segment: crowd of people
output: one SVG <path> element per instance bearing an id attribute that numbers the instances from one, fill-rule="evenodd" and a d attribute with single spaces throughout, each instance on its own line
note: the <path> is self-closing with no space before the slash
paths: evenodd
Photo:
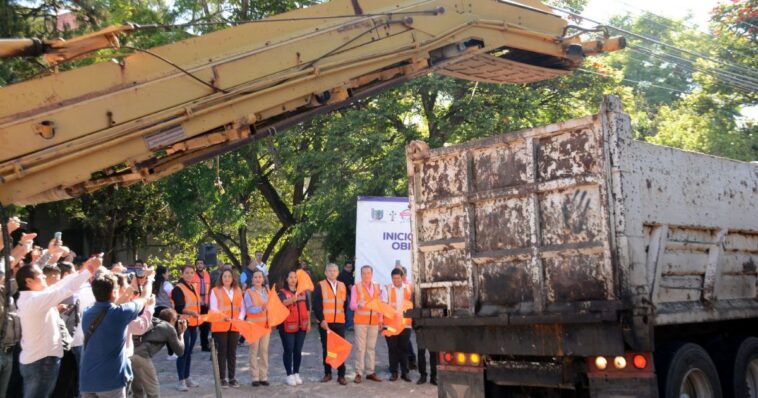
<path id="1" fill-rule="evenodd" d="M 250 342 L 241 337 L 239 327 L 253 323 L 266 329 L 275 326 L 282 344 L 287 386 L 303 384 L 300 370 L 305 339 L 312 326 L 318 329 L 321 338 L 324 373 L 321 382 L 332 382 L 332 367 L 327 362 L 327 335 L 334 333 L 344 338 L 348 330 L 354 330 L 355 383 L 383 381 L 376 371 L 376 343 L 385 328 L 383 314 L 367 306 L 369 302 L 380 300 L 395 308 L 399 315 L 412 300 L 412 290 L 402 266 L 397 266 L 392 272 L 392 283 L 385 286 L 373 282 L 373 268 L 367 264 L 360 268 L 361 282 L 355 283 L 353 263 L 346 264 L 341 271 L 336 264 L 330 263 L 324 269 L 326 278 L 313 285 L 312 291 L 304 292 L 298 289 L 300 279 L 297 270 L 289 271 L 276 292 L 270 290 L 268 269 L 261 251 L 239 275 L 231 266 L 222 265 L 211 271 L 202 259 L 182 266 L 179 281 L 171 282 L 168 268 L 160 266 L 154 268 L 139 259 L 127 268 L 119 263 L 104 268 L 101 253 L 83 259 L 64 246 L 60 233 L 56 235 L 44 250 L 33 245 L 36 234 L 21 234 L 8 259 L 11 274 L 6 284 L 4 272 L 0 272 L 0 314 L 5 314 L 0 335 L 0 397 L 46 398 L 51 397 L 160 397 L 160 385 L 152 359 L 166 347 L 169 357 L 176 360 L 177 386 L 178 391 L 188 391 L 200 385 L 192 378 L 192 355 L 199 338 L 202 351 L 209 351 L 214 344 L 221 388 L 240 388 L 236 367 L 238 345 L 249 345 L 250 386 L 268 386 L 270 331 Z M 436 353 L 429 353 L 429 374 L 426 367 L 426 351 L 420 347 L 416 353 L 411 344 L 412 322 L 403 318 L 402 331 L 386 336 L 392 382 L 399 379 L 410 382 L 410 371 L 418 368 L 421 377 L 415 382 L 436 384 Z M 269 325 L 268 303 L 272 296 L 286 306 L 289 315 L 279 325 Z M 337 383 L 347 385 L 345 363 L 337 368 Z M 20 227 L 20 221 L 13 217 L 4 228 L 10 234 Z M 306 262 L 296 267 L 313 276 Z M 218 315 L 209 322 L 208 314 Z M 3 259 L 0 270 L 7 270 Z"/>

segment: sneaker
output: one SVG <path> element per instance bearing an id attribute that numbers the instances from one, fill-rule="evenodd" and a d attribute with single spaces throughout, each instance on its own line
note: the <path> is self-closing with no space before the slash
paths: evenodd
<path id="1" fill-rule="evenodd" d="M 253 386 L 251 387 L 257 387 L 261 385 L 262 384 L 258 381 L 253 381 L 251 385 Z"/>
<path id="2" fill-rule="evenodd" d="M 184 392 L 189 391 L 189 389 L 185 383 L 184 379 L 183 381 L 182 379 L 177 385 L 177 390 L 180 391 Z"/>
<path id="3" fill-rule="evenodd" d="M 170 361 L 172 360 L 176 360 L 179 358 L 174 354 L 170 354 L 172 355 L 167 355 L 166 359 Z"/>
<path id="4" fill-rule="evenodd" d="M 233 379 L 229 381 L 228 385 L 233 388 L 239 388 L 240 386 L 240 384 L 235 380 Z"/>
<path id="5" fill-rule="evenodd" d="M 296 386 L 297 384 L 296 380 L 294 376 L 295 375 L 288 375 L 286 378 L 285 384 L 286 384 L 289 386 Z"/>
<path id="6" fill-rule="evenodd" d="M 228 388 L 229 384 L 228 384 L 227 380 L 221 380 L 220 384 L 221 388 Z"/>
<path id="7" fill-rule="evenodd" d="M 295 379 L 295 380 L 298 385 L 302 385 L 303 384 L 303 380 L 300 378 L 299 374 L 295 374 L 293 375 Z"/>
<path id="8" fill-rule="evenodd" d="M 185 380 L 187 387 L 192 388 L 198 388 L 200 385 L 194 382 L 191 378 L 188 378 Z"/>

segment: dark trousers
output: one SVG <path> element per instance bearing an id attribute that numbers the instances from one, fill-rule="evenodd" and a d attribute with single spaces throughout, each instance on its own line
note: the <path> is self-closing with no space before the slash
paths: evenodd
<path id="1" fill-rule="evenodd" d="M 417 363 L 416 354 L 416 350 L 414 350 L 413 344 L 410 338 L 409 337 L 408 346 L 408 356 L 409 364 L 415 364 Z"/>
<path id="2" fill-rule="evenodd" d="M 228 372 L 228 380 L 235 380 L 237 347 L 240 334 L 237 332 L 230 331 L 230 332 L 213 332 L 213 338 L 217 352 L 218 365 L 220 377 L 222 380 L 227 379 L 227 370 Z"/>
<path id="3" fill-rule="evenodd" d="M 319 326 L 318 328 L 320 335 L 321 339 L 322 351 L 322 361 L 324 365 L 324 375 L 332 375 L 332 367 L 325 362 L 326 358 L 327 348 L 327 331 Z M 328 328 L 338 335 L 344 338 L 346 328 L 345 324 L 333 323 L 328 323 Z M 346 372 L 346 368 L 344 362 L 338 369 L 338 377 L 344 377 Z"/>
<path id="4" fill-rule="evenodd" d="M 77 361 L 72 351 L 65 351 L 62 359 L 57 381 L 52 396 L 58 398 L 72 398 L 78 395 L 78 369 Z"/>
<path id="5" fill-rule="evenodd" d="M 386 337 L 387 347 L 388 345 L 390 373 L 397 374 L 399 368 L 403 375 L 409 374 L 409 361 L 408 354 L 411 330 L 409 328 L 405 328 L 399 335 Z"/>
<path id="6" fill-rule="evenodd" d="M 286 372 L 288 376 L 294 374 L 299 373 L 302 357 L 302 350 L 307 332 L 301 330 L 295 333 L 286 333 L 283 327 L 279 327 L 279 332 L 284 351 L 283 360 Z"/>
<path id="7" fill-rule="evenodd" d="M 427 376 L 426 363 L 426 354 L 427 350 L 423 348 L 419 347 L 417 357 L 419 373 L 423 376 Z M 436 352 L 429 352 L 429 358 L 430 372 L 429 374 L 431 379 L 436 380 L 437 373 L 437 369 L 438 355 Z"/>
<path id="8" fill-rule="evenodd" d="M 190 377 L 192 352 L 197 340 L 197 331 L 198 327 L 194 326 L 195 327 L 189 327 L 184 331 L 183 339 L 185 346 L 184 354 L 177 359 L 176 363 L 178 378 L 181 381 Z"/>
<path id="9" fill-rule="evenodd" d="M 209 351 L 210 349 L 209 341 L 210 329 L 210 322 L 203 322 L 198 328 L 200 341 L 201 345 L 201 349 L 205 351 Z M 208 314 L 208 307 L 201 306 L 201 314 Z"/>

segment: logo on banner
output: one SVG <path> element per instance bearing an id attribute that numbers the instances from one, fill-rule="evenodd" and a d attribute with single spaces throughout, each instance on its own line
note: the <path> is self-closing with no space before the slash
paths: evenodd
<path id="1" fill-rule="evenodd" d="M 411 212 L 410 208 L 406 208 L 408 209 L 403 210 L 400 214 L 401 223 L 405 223 L 410 222 L 411 216 Z"/>
<path id="2" fill-rule="evenodd" d="M 376 209 L 372 208 L 371 211 L 371 219 L 374 221 L 382 221 L 384 216 L 384 210 L 382 209 Z"/>

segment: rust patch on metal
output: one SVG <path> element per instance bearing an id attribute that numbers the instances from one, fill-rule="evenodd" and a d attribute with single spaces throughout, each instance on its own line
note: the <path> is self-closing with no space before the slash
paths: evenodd
<path id="1" fill-rule="evenodd" d="M 562 134 L 549 137 L 539 140 L 537 151 L 538 181 L 546 181 L 584 174 L 595 171 L 601 159 L 593 131 L 590 129 L 574 130 L 568 134 Z"/>
<path id="2" fill-rule="evenodd" d="M 423 165 L 423 173 L 421 183 L 421 202 L 425 202 L 453 196 L 459 194 L 465 190 L 466 170 L 465 159 L 461 156 L 455 156 L 453 157 L 444 157 L 431 160 Z"/>
<path id="3" fill-rule="evenodd" d="M 533 285 L 527 270 L 529 264 L 525 261 L 518 262 L 507 262 L 491 263 L 480 267 L 479 279 L 480 297 L 480 301 L 489 304 L 509 306 L 516 305 L 523 302 L 533 301 L 532 293 Z"/>
<path id="4" fill-rule="evenodd" d="M 501 198 L 479 203 L 475 206 L 476 222 L 476 251 L 481 252 L 512 249 L 530 246 L 530 228 L 527 198 L 506 199 Z M 507 233 L 492 233 L 495 231 L 507 231 Z"/>
<path id="5" fill-rule="evenodd" d="M 528 159 L 528 155 L 523 145 L 518 146 L 503 146 L 477 151 L 474 155 L 474 165 L 473 169 L 474 175 L 474 184 L 477 192 L 510 187 L 524 184 L 528 182 L 528 174 L 527 169 Z"/>
<path id="6" fill-rule="evenodd" d="M 467 280 L 465 257 L 463 250 L 445 250 L 443 251 L 424 253 L 424 263 L 425 269 L 423 282 L 461 281 L 460 280 Z"/>
<path id="7" fill-rule="evenodd" d="M 599 187 L 590 186 L 540 195 L 540 227 L 542 231 L 542 245 L 555 245 L 580 242 L 590 242 L 603 238 L 602 207 L 600 199 Z"/>
<path id="8" fill-rule="evenodd" d="M 445 240 L 464 237 L 465 214 L 462 206 L 431 210 L 423 212 L 420 218 L 420 223 L 419 227 L 420 235 L 419 237 L 421 242 L 426 242 L 440 240 Z"/>
<path id="9" fill-rule="evenodd" d="M 603 253 L 596 255 L 584 255 L 551 257 L 542 259 L 545 270 L 548 303 L 585 301 L 594 300 L 606 300 L 606 276 L 603 271 L 604 263 Z"/>

